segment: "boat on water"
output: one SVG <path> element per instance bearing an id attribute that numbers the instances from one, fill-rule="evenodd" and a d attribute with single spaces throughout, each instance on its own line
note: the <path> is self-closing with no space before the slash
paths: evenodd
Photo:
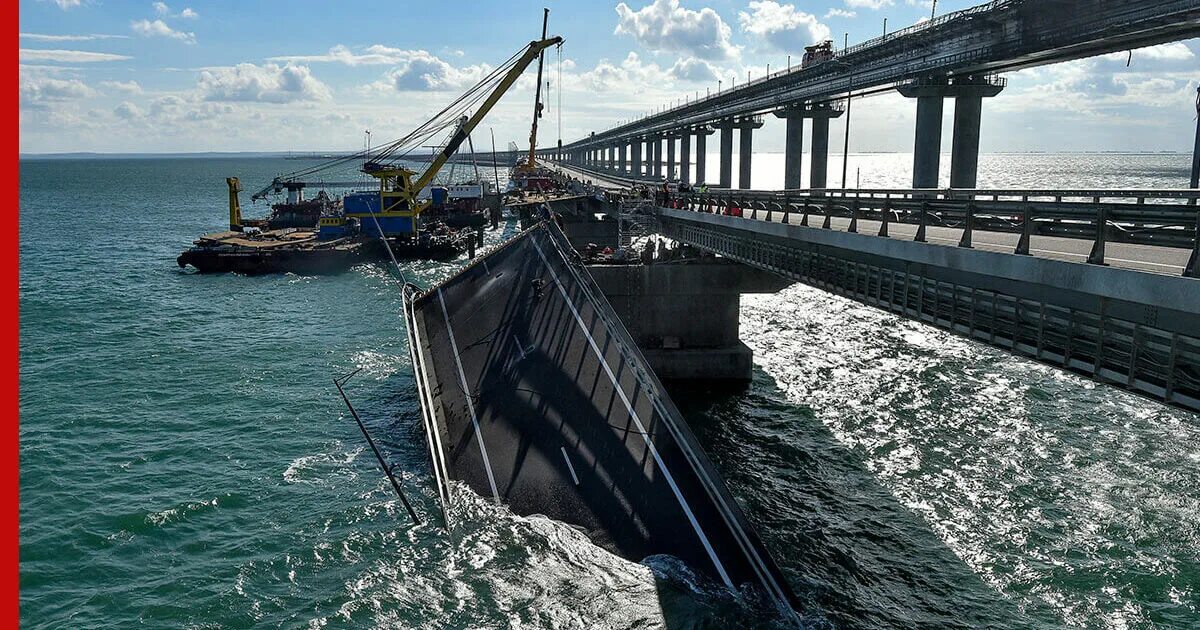
<path id="1" fill-rule="evenodd" d="M 381 192 L 350 192 L 335 202 L 323 189 L 311 203 L 299 199 L 275 205 L 269 218 L 243 221 L 238 193 L 243 189 L 238 178 L 226 178 L 229 189 L 230 230 L 200 236 L 176 261 L 181 268 L 191 267 L 202 273 L 239 273 L 251 275 L 275 273 L 323 274 L 338 273 L 364 262 L 385 261 L 390 258 L 448 260 L 465 253 L 473 255 L 480 236 L 473 230 L 451 228 L 445 222 L 430 220 L 419 230 L 411 230 L 411 218 L 397 224 L 395 216 L 380 211 Z"/>
<path id="2" fill-rule="evenodd" d="M 276 230 L 290 228 L 316 228 L 320 218 L 338 215 L 342 209 L 342 200 L 331 196 L 326 190 L 320 190 L 314 199 L 304 199 L 300 188 L 300 195 L 295 197 L 290 196 L 287 201 L 271 205 L 271 213 L 266 218 L 256 219 L 243 219 L 242 223 L 244 227 L 252 227 L 268 230 Z"/>

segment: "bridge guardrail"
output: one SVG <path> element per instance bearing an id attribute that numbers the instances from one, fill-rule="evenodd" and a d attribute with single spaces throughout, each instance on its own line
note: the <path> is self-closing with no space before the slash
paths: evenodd
<path id="1" fill-rule="evenodd" d="M 792 216 L 800 216 L 800 225 L 809 226 L 813 216 L 821 219 L 821 228 L 832 228 L 833 218 L 849 219 L 848 231 L 858 232 L 858 220 L 879 221 L 878 236 L 888 237 L 890 223 L 917 225 L 916 241 L 924 241 L 926 228 L 931 226 L 961 229 L 960 246 L 971 247 L 975 230 L 1020 234 L 1014 253 L 1028 255 L 1032 236 L 1045 236 L 1092 240 L 1088 263 L 1104 264 L 1106 244 L 1113 242 L 1191 249 L 1191 254 L 1182 275 L 1200 279 L 1200 189 L 1002 189 L 798 189 L 775 191 L 720 189 L 675 193 L 660 201 L 672 207 L 700 212 L 732 214 L 746 218 L 788 223 Z M 631 186 L 638 184 L 656 186 L 662 179 L 643 179 L 570 166 L 574 170 Z"/>
<path id="2" fill-rule="evenodd" d="M 800 225 L 808 226 L 813 215 L 822 219 L 821 227 L 831 229 L 833 218 L 849 219 L 848 231 L 857 233 L 859 220 L 879 221 L 878 236 L 887 237 L 891 222 L 919 226 L 914 240 L 925 241 L 928 226 L 961 229 L 960 246 L 971 247 L 975 230 L 1020 234 L 1014 254 L 1029 254 L 1031 236 L 1047 236 L 1093 240 L 1088 263 L 1104 265 L 1105 247 L 1110 241 L 1193 250 L 1183 275 L 1200 278 L 1200 190 L 1045 189 L 1039 190 L 1003 189 L 811 189 L 776 191 L 718 190 L 672 194 L 663 200 L 669 207 L 788 223 L 793 215 L 800 217 Z"/>

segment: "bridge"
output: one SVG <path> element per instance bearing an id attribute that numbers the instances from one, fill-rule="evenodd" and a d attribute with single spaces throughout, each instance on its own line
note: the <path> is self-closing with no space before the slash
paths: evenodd
<path id="1" fill-rule="evenodd" d="M 671 239 L 967 337 L 977 341 L 1179 407 L 1200 411 L 1200 205 L 1200 190 L 882 190 L 819 190 L 769 191 L 718 190 L 660 195 L 651 230 Z M 631 187 L 637 180 L 561 166 L 567 175 L 614 189 Z"/>
<path id="2" fill-rule="evenodd" d="M 804 68 L 791 66 L 740 86 L 693 100 L 685 98 L 682 105 L 592 134 L 578 141 L 540 151 L 543 157 L 567 164 L 637 177 L 658 178 L 665 175 L 672 180 L 710 182 L 705 159 L 707 136 L 720 130 L 719 171 L 715 182 L 722 188 L 732 188 L 733 131 L 739 135 L 739 188 L 750 188 L 754 130 L 761 127 L 763 114 L 786 119 L 784 188 L 801 189 L 801 158 L 805 119 L 811 119 L 811 169 L 808 188 L 827 188 L 829 119 L 841 116 L 847 99 L 892 90 L 916 100 L 913 188 L 935 188 L 939 181 L 943 100 L 955 98 L 950 179 L 952 188 L 975 188 L 977 179 L 979 136 L 983 99 L 998 95 L 1007 85 L 1001 73 L 1200 36 L 1200 0 L 999 0 L 937 18 L 836 52 L 831 60 Z"/>

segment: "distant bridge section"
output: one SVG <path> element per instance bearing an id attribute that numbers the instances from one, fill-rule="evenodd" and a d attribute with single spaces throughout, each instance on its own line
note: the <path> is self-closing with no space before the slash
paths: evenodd
<path id="1" fill-rule="evenodd" d="M 956 99 L 950 187 L 973 188 L 976 183 L 981 102 L 1005 89 L 1005 82 L 999 73 L 1200 36 L 1200 0 L 1000 0 L 950 14 L 841 50 L 830 60 L 803 68 L 792 66 L 745 84 L 595 134 L 542 154 L 573 164 L 638 176 L 690 179 L 694 162 L 695 179 L 733 188 L 731 165 L 734 131 L 741 137 L 739 187 L 748 189 L 753 131 L 761 125 L 761 115 L 770 114 L 787 120 L 785 188 L 801 188 L 800 160 L 804 121 L 811 118 L 812 166 L 809 188 L 826 188 L 829 119 L 843 115 L 838 102 L 849 94 L 859 95 L 894 89 L 917 101 L 917 124 L 914 152 L 914 188 L 934 188 L 938 182 L 943 100 Z M 706 136 L 720 130 L 720 165 L 717 179 L 708 175 L 704 162 Z"/>

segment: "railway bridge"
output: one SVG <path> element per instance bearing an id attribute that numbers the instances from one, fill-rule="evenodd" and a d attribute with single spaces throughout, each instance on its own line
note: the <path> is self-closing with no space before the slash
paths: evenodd
<path id="1" fill-rule="evenodd" d="M 693 99 L 685 96 L 681 105 L 588 135 L 574 142 L 541 150 L 541 156 L 566 164 L 627 176 L 710 183 L 732 189 L 734 132 L 739 140 L 738 188 L 750 189 L 754 133 L 767 115 L 786 119 L 784 188 L 797 189 L 802 187 L 801 161 L 805 119 L 810 119 L 810 171 L 807 188 L 827 188 L 829 120 L 843 115 L 848 99 L 893 90 L 916 101 L 913 188 L 935 188 L 939 183 L 943 105 L 946 98 L 955 99 L 949 186 L 974 189 L 977 182 L 979 139 L 984 100 L 1000 94 L 1007 84 L 1001 73 L 1200 36 L 1200 0 L 998 0 L 946 15 L 840 50 L 829 60 L 804 68 L 792 65 L 742 85 Z M 719 131 L 719 162 L 715 179 L 706 164 L 707 137 Z"/>

